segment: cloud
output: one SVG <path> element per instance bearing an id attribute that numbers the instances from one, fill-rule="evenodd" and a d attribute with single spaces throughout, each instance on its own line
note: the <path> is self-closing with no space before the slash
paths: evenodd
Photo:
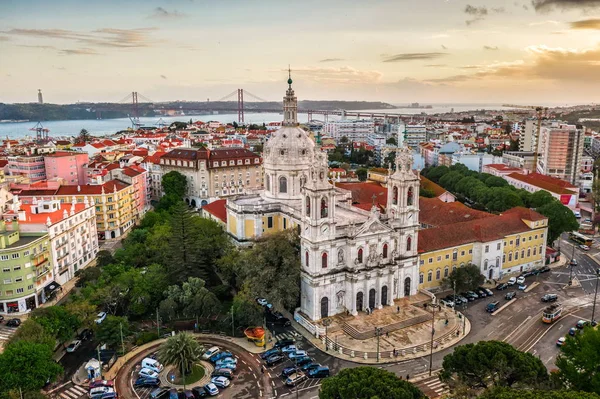
<path id="1" fill-rule="evenodd" d="M 59 53 L 63 55 L 98 55 L 99 53 L 93 49 L 89 48 L 80 48 L 78 49 L 63 49 L 59 50 Z"/>
<path id="2" fill-rule="evenodd" d="M 571 29 L 580 30 L 587 30 L 585 29 L 594 30 L 600 30 L 600 19 L 596 18 L 597 19 L 590 19 L 584 20 L 574 21 L 570 23 L 570 27 Z"/>
<path id="3" fill-rule="evenodd" d="M 169 11 L 162 7 L 156 7 L 153 11 L 153 13 L 148 17 L 150 18 L 163 19 L 175 19 L 185 17 L 186 15 L 179 12 L 177 10 Z"/>
<path id="4" fill-rule="evenodd" d="M 70 30 L 60 29 L 21 29 L 19 28 L 1 32 L 8 35 L 28 37 L 51 38 L 74 41 L 89 46 L 111 47 L 118 48 L 125 48 L 148 47 L 157 42 L 149 36 L 150 32 L 157 30 L 154 28 L 120 29 L 114 28 L 105 28 L 96 30 L 89 32 L 78 32 Z"/>
<path id="5" fill-rule="evenodd" d="M 470 26 L 479 21 L 483 20 L 490 14 L 495 14 L 504 13 L 505 11 L 504 7 L 493 8 L 489 9 L 484 6 L 477 7 L 469 4 L 465 6 L 464 12 L 468 15 L 472 16 L 473 18 L 465 21 L 466 26 Z"/>
<path id="6" fill-rule="evenodd" d="M 561 23 L 559 21 L 551 20 L 545 20 L 547 21 L 532 22 L 527 25 L 532 26 L 539 26 L 549 24 L 553 25 L 557 25 Z"/>
<path id="7" fill-rule="evenodd" d="M 368 71 L 358 70 L 348 66 L 323 68 L 314 67 L 298 68 L 294 68 L 293 72 L 294 76 L 298 76 L 304 78 L 323 83 L 351 84 L 368 83 L 375 83 L 380 81 L 383 75 L 380 71 Z"/>
<path id="8" fill-rule="evenodd" d="M 331 62 L 344 61 L 344 59 L 342 58 L 325 58 L 327 59 L 322 59 L 317 62 L 324 63 Z"/>
<path id="9" fill-rule="evenodd" d="M 446 50 L 448 48 L 446 46 L 442 44 L 442 46 L 441 44 L 442 49 Z"/>
<path id="10" fill-rule="evenodd" d="M 423 60 L 436 59 L 447 55 L 447 53 L 439 52 L 428 52 L 426 53 L 402 53 L 388 56 L 382 61 L 386 63 L 391 62 L 399 62 L 419 60 Z"/>
<path id="11" fill-rule="evenodd" d="M 468 4 L 463 11 L 467 14 L 475 16 L 484 16 L 488 14 L 488 10 L 485 6 L 479 7 L 473 6 Z"/>
<path id="12" fill-rule="evenodd" d="M 500 49 L 496 46 L 491 46 L 485 45 L 483 47 L 485 50 L 496 51 Z"/>
<path id="13" fill-rule="evenodd" d="M 600 0 L 532 0 L 532 5 L 537 12 L 549 12 L 555 9 L 560 9 L 564 10 L 571 9 L 582 9 L 582 10 L 600 7 Z"/>
<path id="14" fill-rule="evenodd" d="M 49 49 L 56 50 L 56 48 L 55 46 L 47 45 L 17 45 L 20 47 L 30 48 L 45 49 Z"/>
<path id="15" fill-rule="evenodd" d="M 424 65 L 424 67 L 445 67 L 448 65 L 446 64 L 426 64 L 428 65 Z"/>
<path id="16" fill-rule="evenodd" d="M 163 79 L 167 80 L 167 76 L 161 74 L 160 77 Z"/>

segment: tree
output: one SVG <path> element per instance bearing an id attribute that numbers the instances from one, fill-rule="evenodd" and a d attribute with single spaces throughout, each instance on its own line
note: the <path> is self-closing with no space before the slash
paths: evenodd
<path id="1" fill-rule="evenodd" d="M 248 288 L 244 287 L 241 291 L 237 293 L 233 299 L 232 309 L 235 325 L 239 328 L 245 328 L 251 326 L 262 325 L 264 310 L 254 299 L 250 293 Z"/>
<path id="2" fill-rule="evenodd" d="M 168 304 L 177 303 L 178 313 L 186 317 L 198 317 L 202 316 L 207 317 L 217 314 L 220 310 L 220 303 L 214 294 L 206 288 L 205 281 L 199 278 L 191 277 L 180 286 L 176 285 L 169 286 L 165 293 L 166 299 L 162 302 L 169 301 Z M 163 307 L 161 302 L 161 309 Z"/>
<path id="3" fill-rule="evenodd" d="M 414 385 L 397 377 L 394 373 L 373 367 L 361 366 L 362 367 L 349 368 L 343 369 L 336 375 L 323 380 L 319 396 L 320 399 L 403 399 L 414 399 L 425 398 L 422 392 Z"/>
<path id="4" fill-rule="evenodd" d="M 579 391 L 555 390 L 550 391 L 544 390 L 521 390 L 505 388 L 494 388 L 477 397 L 480 399 L 600 399 L 599 395 L 592 393 L 588 393 Z"/>
<path id="5" fill-rule="evenodd" d="M 386 144 L 392 145 L 396 146 L 397 145 L 397 141 L 395 137 L 391 137 L 386 140 Z"/>
<path id="6" fill-rule="evenodd" d="M 90 266 L 92 267 L 87 267 L 83 269 L 80 269 L 75 272 L 75 277 L 78 278 L 76 285 L 77 287 L 81 287 L 91 283 L 95 283 L 99 279 L 102 272 L 100 267 Z"/>
<path id="7" fill-rule="evenodd" d="M 442 370 L 440 374 L 440 379 L 452 387 L 466 387 L 470 389 L 494 387 L 495 386 L 541 388 L 546 387 L 549 382 L 549 376 L 543 363 L 536 357 L 528 353 L 520 352 L 509 344 L 497 341 L 481 341 L 474 344 L 468 344 L 455 347 L 453 353 L 449 354 L 444 357 Z"/>
<path id="8" fill-rule="evenodd" d="M 443 279 L 443 285 L 451 289 L 455 288 L 457 293 L 466 291 L 473 290 L 482 285 L 486 278 L 481 273 L 480 268 L 472 263 L 469 263 L 464 266 L 458 267 L 452 271 L 448 277 Z"/>
<path id="9" fill-rule="evenodd" d="M 121 336 L 125 339 L 130 333 L 128 318 L 108 315 L 102 323 L 98 324 L 96 328 L 96 336 L 99 342 L 115 349 L 121 342 Z"/>
<path id="10" fill-rule="evenodd" d="M 557 200 L 547 191 L 543 190 L 539 190 L 529 195 L 528 200 L 528 207 L 536 209 Z"/>
<path id="11" fill-rule="evenodd" d="M 6 346 L 0 357 L 0 392 L 6 392 L 12 389 L 20 389 L 26 392 L 40 390 L 45 383 L 49 380 L 54 381 L 63 371 L 62 367 L 52 359 L 53 352 L 53 348 L 44 344 L 21 340 L 15 343 Z"/>
<path id="12" fill-rule="evenodd" d="M 85 129 L 81 129 L 77 139 L 78 142 L 86 143 L 90 141 L 91 140 L 91 136 L 87 130 Z"/>
<path id="13" fill-rule="evenodd" d="M 173 195 L 179 198 L 183 198 L 185 195 L 187 187 L 187 180 L 185 176 L 180 173 L 176 171 L 172 171 L 163 175 L 161 182 L 163 190 L 166 195 Z"/>
<path id="14" fill-rule="evenodd" d="M 176 366 L 178 370 L 183 370 L 184 374 L 188 374 L 192 369 L 193 365 L 197 363 L 200 359 L 202 354 L 202 346 L 196 341 L 192 335 L 184 332 L 180 332 L 174 336 L 169 337 L 161 346 L 158 353 L 158 360 L 164 364 L 172 365 Z"/>
<path id="15" fill-rule="evenodd" d="M 259 154 L 263 152 L 263 144 L 257 144 L 253 146 L 253 150 L 254 152 Z"/>
<path id="16" fill-rule="evenodd" d="M 77 318 L 80 325 L 87 328 L 91 328 L 94 324 L 94 322 L 97 312 L 97 307 L 85 300 L 79 300 L 70 302 L 65 306 L 68 312 L 73 315 Z"/>
<path id="17" fill-rule="evenodd" d="M 558 201 L 554 201 L 537 208 L 537 211 L 548 218 L 548 234 L 547 240 L 548 244 L 552 243 L 564 232 L 577 230 L 579 226 L 574 214 L 571 210 Z"/>
<path id="18" fill-rule="evenodd" d="M 111 252 L 107 250 L 102 250 L 97 253 L 96 261 L 96 265 L 99 267 L 103 267 L 108 265 L 114 262 L 114 260 L 113 256 Z"/>
<path id="19" fill-rule="evenodd" d="M 7 344 L 8 345 L 23 341 L 46 345 L 53 349 L 56 343 L 56 339 L 44 329 L 44 327 L 33 319 L 26 319 L 10 338 Z"/>
<path id="20" fill-rule="evenodd" d="M 342 136 L 340 140 L 340 143 L 345 144 L 346 144 L 350 141 L 349 140 L 347 136 Z"/>
<path id="21" fill-rule="evenodd" d="M 572 338 L 568 337 L 565 343 L 560 349 L 560 353 L 556 360 L 556 364 L 558 371 L 554 376 L 565 388 L 600 394 L 600 331 L 589 327 L 584 329 L 583 333 L 577 334 Z"/>
<path id="22" fill-rule="evenodd" d="M 72 314 L 63 306 L 49 306 L 51 307 L 37 308 L 31 314 L 31 318 L 42 326 L 46 332 L 62 343 L 70 339 L 75 331 L 79 328 L 80 323 L 76 316 Z"/>
<path id="23" fill-rule="evenodd" d="M 595 162 L 594 167 L 594 174 L 591 192 L 591 196 L 595 212 L 600 212 L 600 179 L 598 175 L 600 172 L 597 168 L 596 165 L 596 161 L 597 163 L 600 159 L 599 157 Z"/>
<path id="24" fill-rule="evenodd" d="M 367 180 L 368 172 L 369 171 L 365 168 L 359 168 L 356 172 L 356 174 L 360 181 L 363 182 Z"/>

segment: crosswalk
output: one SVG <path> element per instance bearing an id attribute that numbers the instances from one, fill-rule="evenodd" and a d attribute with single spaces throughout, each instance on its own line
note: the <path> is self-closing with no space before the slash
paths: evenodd
<path id="1" fill-rule="evenodd" d="M 433 374 L 431 377 L 427 377 L 420 380 L 416 382 L 414 382 L 423 392 L 426 395 L 431 399 L 439 398 L 443 397 L 449 393 L 449 389 L 444 383 L 440 381 L 437 374 Z"/>
<path id="2" fill-rule="evenodd" d="M 63 391 L 58 394 L 59 397 L 65 399 L 77 399 L 87 397 L 88 390 L 86 388 L 79 386 L 75 385 L 71 385 L 71 387 Z"/>
<path id="3" fill-rule="evenodd" d="M 15 333 L 16 329 L 17 328 L 13 328 L 4 326 L 0 326 L 0 341 L 6 341 Z"/>
<path id="4" fill-rule="evenodd" d="M 291 339 L 296 340 L 300 338 L 302 336 L 294 331 L 287 331 L 287 332 L 279 334 L 274 335 L 275 340 L 278 341 L 284 339 Z"/>

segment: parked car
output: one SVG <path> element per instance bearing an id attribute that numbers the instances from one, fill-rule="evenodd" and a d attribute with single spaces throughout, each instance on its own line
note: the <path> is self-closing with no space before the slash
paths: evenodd
<path id="1" fill-rule="evenodd" d="M 473 299 L 478 299 L 479 297 L 479 295 L 473 291 L 468 291 L 467 294 L 469 297 L 475 298 Z"/>
<path id="2" fill-rule="evenodd" d="M 204 387 L 195 387 L 193 388 L 192 389 L 192 393 L 194 394 L 194 398 L 197 399 L 199 399 L 207 397 L 209 395 L 207 391 Z"/>
<path id="3" fill-rule="evenodd" d="M 219 368 L 219 365 L 226 364 L 237 364 L 238 363 L 236 358 L 232 357 L 224 357 L 215 362 L 215 367 Z"/>
<path id="4" fill-rule="evenodd" d="M 519 285 L 521 285 L 525 283 L 525 277 L 523 276 L 521 276 L 517 278 L 516 283 Z"/>
<path id="5" fill-rule="evenodd" d="M 283 369 L 281 373 L 281 377 L 286 378 L 295 373 L 296 371 L 296 367 L 287 367 Z"/>
<path id="6" fill-rule="evenodd" d="M 159 376 L 157 372 L 148 368 L 142 368 L 138 373 L 139 378 L 140 377 L 153 378 L 159 378 Z"/>
<path id="7" fill-rule="evenodd" d="M 88 396 L 92 399 L 99 399 L 103 397 L 106 394 L 114 392 L 114 389 L 111 387 L 100 386 L 102 387 L 97 387 L 90 389 Z"/>
<path id="8" fill-rule="evenodd" d="M 195 399 L 195 397 L 192 391 L 190 390 L 184 390 L 184 391 L 179 393 L 179 398 L 182 399 Z"/>
<path id="9" fill-rule="evenodd" d="M 285 358 L 285 357 L 280 354 L 275 354 L 265 359 L 265 364 L 268 366 L 272 366 L 281 362 L 286 359 Z"/>
<path id="10" fill-rule="evenodd" d="M 159 373 L 163 370 L 164 366 L 161 364 L 156 360 L 150 357 L 147 357 L 142 360 L 141 364 L 141 368 L 147 368 Z"/>
<path id="11" fill-rule="evenodd" d="M 101 324 L 106 318 L 107 317 L 107 313 L 105 312 L 101 312 L 97 314 L 97 318 L 95 319 L 95 323 L 97 324 Z"/>
<path id="12" fill-rule="evenodd" d="M 281 352 L 285 354 L 291 353 L 296 351 L 297 349 L 295 345 L 290 345 L 281 348 Z"/>
<path id="13" fill-rule="evenodd" d="M 489 303 L 486 308 L 486 311 L 490 313 L 492 313 L 496 311 L 499 307 L 499 301 L 494 301 L 496 302 Z"/>
<path id="14" fill-rule="evenodd" d="M 219 390 L 218 389 L 214 383 L 209 383 L 204 386 L 204 387 L 210 396 L 215 396 L 219 394 Z"/>
<path id="15" fill-rule="evenodd" d="M 465 293 L 461 293 L 460 296 L 467 298 L 468 301 L 474 301 L 476 298 L 473 297 L 466 292 Z"/>
<path id="16" fill-rule="evenodd" d="M 508 288 L 508 284 L 504 283 L 501 283 L 496 286 L 496 290 L 500 290 L 498 291 L 504 290 Z"/>
<path id="17" fill-rule="evenodd" d="M 562 336 L 564 337 L 561 337 L 557 340 L 556 345 L 560 347 L 561 346 L 563 346 L 566 340 L 566 337 Z"/>
<path id="18" fill-rule="evenodd" d="M 212 383 L 218 387 L 223 389 L 229 386 L 230 384 L 230 380 L 225 377 L 217 376 L 219 377 L 212 377 L 211 379 L 211 383 Z"/>
<path id="19" fill-rule="evenodd" d="M 574 258 L 570 260 L 570 266 L 577 266 L 578 264 L 577 259 Z"/>
<path id="20" fill-rule="evenodd" d="M 579 245 L 579 248 L 585 251 L 587 251 L 591 248 L 590 247 L 584 244 L 580 244 L 582 245 Z"/>
<path id="21" fill-rule="evenodd" d="M 575 327 L 571 327 L 569 330 L 569 335 L 573 336 L 577 335 L 576 334 L 579 330 Z"/>
<path id="22" fill-rule="evenodd" d="M 160 379 L 156 378 L 138 377 L 134 383 L 135 388 L 136 387 L 159 387 L 160 385 Z"/>
<path id="23" fill-rule="evenodd" d="M 280 354 L 281 352 L 282 351 L 278 348 L 273 348 L 269 350 L 260 354 L 260 356 L 263 360 L 266 359 L 271 356 L 276 354 Z"/>
<path id="24" fill-rule="evenodd" d="M 328 367 L 323 366 L 316 369 L 311 369 L 313 370 L 309 371 L 308 376 L 311 378 L 324 378 L 329 376 L 330 372 Z"/>
<path id="25" fill-rule="evenodd" d="M 274 344 L 274 348 L 279 348 L 279 349 L 283 348 L 287 346 L 293 345 L 296 342 L 292 339 L 288 338 L 285 338 L 278 341 Z"/>
<path id="26" fill-rule="evenodd" d="M 511 291 L 507 293 L 506 292 L 505 299 L 507 300 L 511 300 L 516 297 L 517 293 L 516 291 Z"/>
<path id="27" fill-rule="evenodd" d="M 233 357 L 234 356 L 231 352 L 227 351 L 222 351 L 224 352 L 219 352 L 210 357 L 209 360 L 214 363 L 219 360 L 223 358 L 229 357 Z"/>
<path id="28" fill-rule="evenodd" d="M 216 346 L 214 346 L 210 348 L 202 355 L 202 359 L 207 360 L 215 354 L 219 352 L 220 352 L 220 348 Z"/>
<path id="29" fill-rule="evenodd" d="M 322 367 L 320 364 L 310 363 L 308 363 L 301 367 L 301 370 L 306 373 L 308 373 L 310 370 Z"/>
<path id="30" fill-rule="evenodd" d="M 523 291 L 527 289 L 528 285 L 525 283 L 524 283 L 518 286 L 519 291 L 520 290 Z"/>
<path id="31" fill-rule="evenodd" d="M 82 341 L 88 340 L 92 338 L 93 334 L 93 331 L 90 329 L 83 329 L 78 335 L 78 339 Z"/>
<path id="32" fill-rule="evenodd" d="M 481 288 L 487 295 L 488 296 L 493 296 L 493 292 L 490 289 L 486 288 Z"/>
<path id="33" fill-rule="evenodd" d="M 475 293 L 477 293 L 480 298 L 487 297 L 487 293 L 483 290 L 481 289 L 477 289 L 476 288 Z"/>
<path id="34" fill-rule="evenodd" d="M 215 377 L 220 376 L 225 377 L 231 380 L 233 377 L 233 371 L 229 369 L 219 368 L 217 369 L 216 369 L 211 373 L 211 377 Z"/>
<path id="35" fill-rule="evenodd" d="M 284 317 L 281 313 L 277 312 L 273 312 L 273 313 L 268 312 L 267 315 L 267 322 L 273 324 L 282 326 L 287 327 L 287 326 L 291 326 L 291 322 L 288 318 Z"/>
<path id="36" fill-rule="evenodd" d="M 458 295 L 457 298 L 460 299 L 463 304 L 464 304 L 468 303 L 468 299 L 465 297 L 461 295 Z"/>
<path id="37" fill-rule="evenodd" d="M 169 395 L 168 398 L 171 399 L 179 399 L 179 395 L 177 389 L 173 388 L 172 387 L 169 391 Z"/>
<path id="38" fill-rule="evenodd" d="M 6 322 L 6 326 L 9 327 L 19 327 L 21 324 L 21 320 L 17 318 L 12 318 L 14 319 L 10 319 Z"/>
<path id="39" fill-rule="evenodd" d="M 96 387 L 100 387 L 104 386 L 109 387 L 113 387 L 114 385 L 114 380 L 98 380 L 94 381 L 91 381 L 89 385 L 90 390 L 91 389 Z"/>
<path id="40" fill-rule="evenodd" d="M 71 353 L 76 351 L 81 345 L 81 341 L 79 340 L 73 340 L 68 346 L 67 345 L 66 352 Z"/>
<path id="41" fill-rule="evenodd" d="M 558 295 L 556 294 L 545 294 L 541 299 L 542 302 L 554 302 L 558 299 Z"/>
<path id="42" fill-rule="evenodd" d="M 445 299 L 441 299 L 440 302 L 440 304 L 444 305 L 444 306 L 453 308 L 455 307 L 455 303 L 453 301 Z"/>
<path id="43" fill-rule="evenodd" d="M 517 281 L 516 277 L 512 277 L 508 280 L 507 284 L 510 286 L 514 285 Z"/>
<path id="44" fill-rule="evenodd" d="M 590 322 L 585 320 L 580 320 L 576 323 L 576 327 L 579 329 L 582 329 L 590 324 Z"/>
<path id="45" fill-rule="evenodd" d="M 268 301 L 264 298 L 257 298 L 256 300 L 258 304 L 262 306 L 266 306 L 268 303 Z"/>
<path id="46" fill-rule="evenodd" d="M 302 356 L 307 356 L 307 352 L 303 350 L 297 350 L 297 351 L 289 353 L 288 355 L 289 359 L 293 361 L 297 358 L 304 357 Z"/>
<path id="47" fill-rule="evenodd" d="M 540 273 L 545 273 L 550 271 L 551 270 L 549 266 L 544 266 L 539 269 Z"/>
<path id="48" fill-rule="evenodd" d="M 286 379 L 285 384 L 288 386 L 295 386 L 299 383 L 307 379 L 306 375 L 302 373 L 296 373 L 292 374 Z"/>
<path id="49" fill-rule="evenodd" d="M 167 398 L 169 394 L 169 389 L 162 387 L 164 388 L 158 388 L 151 392 L 150 395 L 150 399 L 160 399 Z"/>
<path id="50" fill-rule="evenodd" d="M 295 359 L 294 362 L 298 367 L 300 367 L 309 363 L 313 362 L 314 360 L 307 356 L 303 356 Z"/>
<path id="51" fill-rule="evenodd" d="M 237 365 L 234 363 L 222 363 L 224 364 L 220 364 L 216 365 L 216 367 L 224 369 L 228 369 L 234 371 L 237 369 Z"/>

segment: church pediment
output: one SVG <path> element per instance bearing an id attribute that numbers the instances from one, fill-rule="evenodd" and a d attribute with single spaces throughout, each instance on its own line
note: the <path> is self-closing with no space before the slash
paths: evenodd
<path id="1" fill-rule="evenodd" d="M 355 237 L 365 236 L 369 236 L 375 234 L 390 233 L 394 231 L 392 228 L 386 225 L 377 219 L 371 218 L 362 225 L 355 233 Z"/>

